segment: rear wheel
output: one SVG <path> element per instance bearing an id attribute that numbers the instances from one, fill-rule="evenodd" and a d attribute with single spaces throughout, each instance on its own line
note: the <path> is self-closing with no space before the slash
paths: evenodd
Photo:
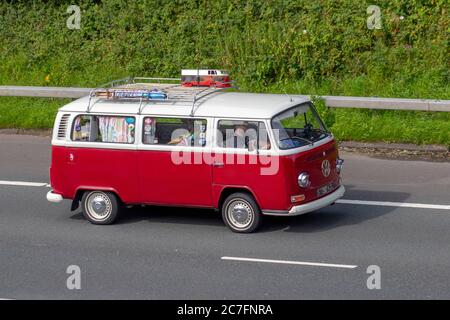
<path id="1" fill-rule="evenodd" d="M 110 192 L 96 191 L 87 191 L 83 194 L 82 201 L 82 211 L 85 218 L 89 221 L 94 224 L 98 224 L 102 225 L 111 224 L 116 220 L 119 214 L 120 208 L 118 199 L 115 194 Z"/>
<path id="2" fill-rule="evenodd" d="M 230 195 L 225 200 L 222 206 L 222 218 L 225 223 L 233 232 L 242 233 L 250 233 L 255 231 L 261 224 L 261 212 L 256 202 L 253 197 L 245 193 L 238 192 Z"/>

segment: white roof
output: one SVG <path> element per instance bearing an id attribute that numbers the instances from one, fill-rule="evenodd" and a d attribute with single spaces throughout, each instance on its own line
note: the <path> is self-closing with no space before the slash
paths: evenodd
<path id="1" fill-rule="evenodd" d="M 310 100 L 304 96 L 290 96 L 283 94 L 267 94 L 257 93 L 223 92 L 214 93 L 204 98 L 200 98 L 194 107 L 194 117 L 201 117 L 243 118 L 256 119 L 270 119 L 275 115 L 290 107 Z M 176 101 L 144 101 L 142 103 L 141 114 L 147 115 L 166 116 L 191 116 L 192 103 L 186 100 Z M 140 100 L 110 100 L 92 97 L 90 104 L 90 113 L 127 114 L 139 114 Z M 89 96 L 74 101 L 60 108 L 60 112 L 69 112 L 86 113 L 89 103 Z"/>

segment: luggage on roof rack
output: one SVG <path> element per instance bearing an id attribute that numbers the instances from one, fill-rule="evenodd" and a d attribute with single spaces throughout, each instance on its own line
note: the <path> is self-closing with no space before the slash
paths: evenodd
<path id="1" fill-rule="evenodd" d="M 183 86 L 190 87 L 194 86 L 209 87 L 213 86 L 216 87 L 231 87 L 232 83 L 228 73 L 224 71 L 215 69 L 194 69 L 196 70 L 188 69 L 183 69 L 182 72 L 181 82 Z"/>
<path id="2" fill-rule="evenodd" d="M 207 86 L 195 85 L 191 85 L 185 86 L 180 78 L 157 78 L 135 77 L 120 79 L 111 81 L 91 91 L 89 97 L 89 101 L 86 112 L 90 112 L 92 107 L 91 102 L 92 98 L 115 100 L 140 100 L 139 113 L 141 113 L 143 106 L 143 102 L 150 103 L 192 103 L 192 108 L 191 115 L 193 115 L 196 104 L 200 103 L 202 99 L 212 94 L 225 89 L 234 88 L 231 82 L 217 84 L 213 83 Z"/>
<path id="3" fill-rule="evenodd" d="M 167 95 L 165 92 L 154 89 L 151 90 L 147 89 L 120 88 L 114 88 L 112 89 L 99 89 L 92 92 L 92 95 L 96 97 L 110 99 L 142 99 L 163 100 L 167 99 Z"/>

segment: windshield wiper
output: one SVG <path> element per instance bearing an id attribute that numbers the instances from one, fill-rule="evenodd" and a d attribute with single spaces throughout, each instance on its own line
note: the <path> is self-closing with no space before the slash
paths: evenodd
<path id="1" fill-rule="evenodd" d="M 301 137 L 296 136 L 292 136 L 291 139 L 298 139 L 306 141 L 311 145 L 314 145 L 314 142 L 308 139 Z"/>

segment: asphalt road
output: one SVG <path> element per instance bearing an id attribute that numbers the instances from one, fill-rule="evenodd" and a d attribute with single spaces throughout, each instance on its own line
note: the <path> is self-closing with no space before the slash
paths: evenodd
<path id="1" fill-rule="evenodd" d="M 152 207 L 128 209 L 117 224 L 110 226 L 94 226 L 83 219 L 81 213 L 69 211 L 70 203 L 52 204 L 45 201 L 46 187 L 0 185 L 0 298 L 17 299 L 293 299 L 450 299 L 450 209 L 432 209 L 425 205 L 450 205 L 450 163 L 439 163 L 372 159 L 364 156 L 342 154 L 345 160 L 344 183 L 347 188 L 345 199 L 381 202 L 366 204 L 342 203 L 302 216 L 287 218 L 268 217 L 259 233 L 244 235 L 231 233 L 223 224 L 219 215 L 209 210 Z M 11 181 L 47 182 L 50 157 L 49 138 L 28 136 L 0 135 L 0 180 Z M 68 265 L 78 265 L 81 271 L 81 290 L 69 290 L 66 286 Z M 380 266 L 381 289 L 367 289 L 367 268 L 372 265 Z M 272 263 L 221 259 L 225 256 L 230 257 L 292 261 L 298 264 Z M 397 204 L 421 204 L 418 208 L 402 207 Z M 339 264 L 345 267 L 323 265 L 316 263 Z"/>

